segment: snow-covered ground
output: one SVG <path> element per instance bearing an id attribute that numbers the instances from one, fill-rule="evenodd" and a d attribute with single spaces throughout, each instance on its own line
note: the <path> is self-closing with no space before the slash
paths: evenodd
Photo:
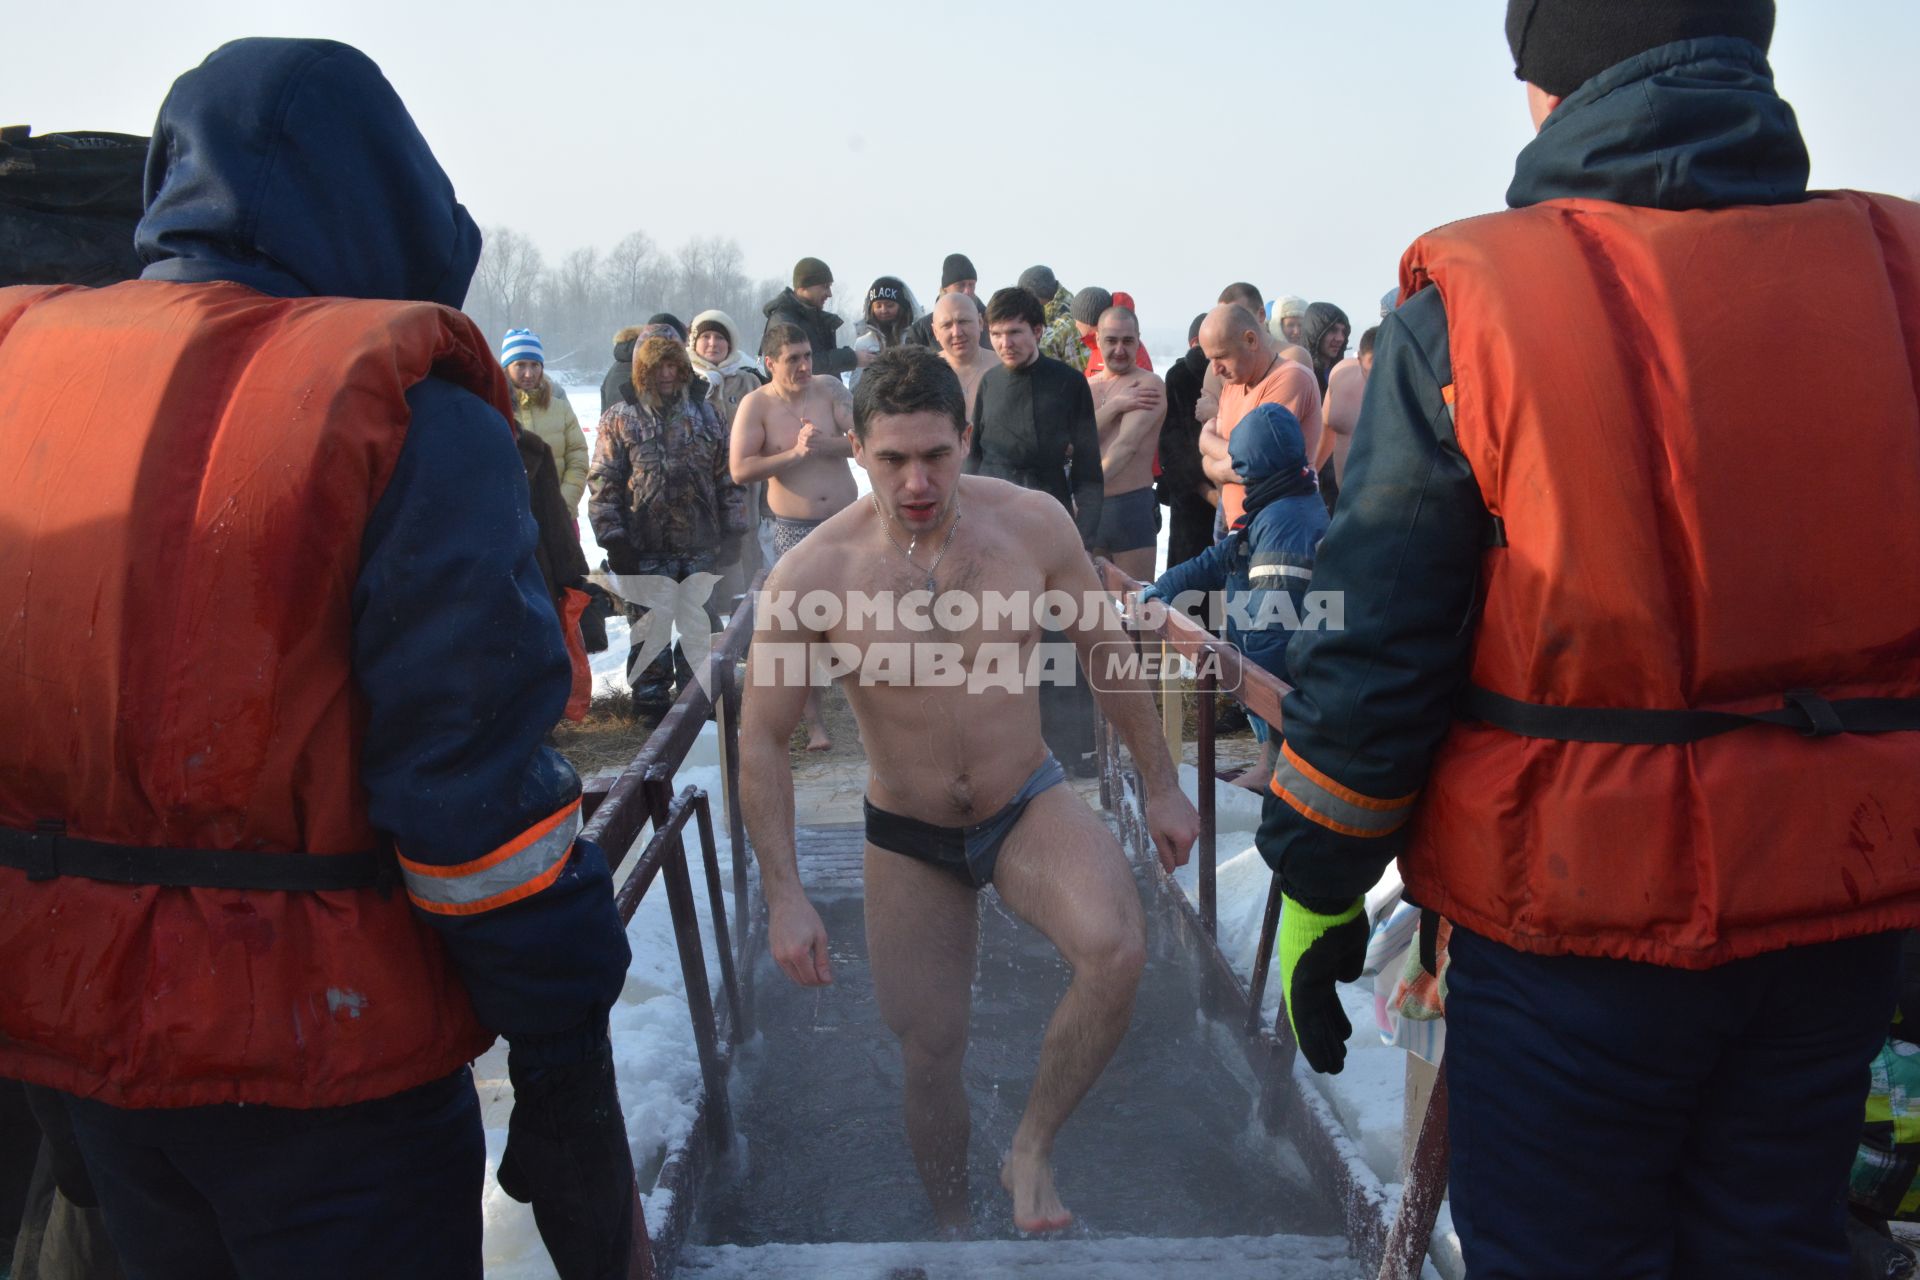
<path id="1" fill-rule="evenodd" d="M 664 890 L 657 884 L 640 905 L 626 932 L 634 956 L 622 992 L 610 1015 L 617 1078 L 635 1164 L 646 1187 L 669 1149 L 689 1134 L 700 1089 L 700 1074 L 682 973 Z M 504 1149 L 512 1096 L 506 1068 L 506 1047 L 503 1041 L 474 1065 L 487 1136 L 488 1174 L 485 1195 L 485 1271 L 490 1280 L 550 1280 L 554 1273 L 538 1235 L 529 1208 L 504 1195 L 493 1178 Z M 710 721 L 675 778 L 676 793 L 690 785 L 705 789 L 716 811 L 715 834 L 724 875 L 729 875 L 731 848 L 721 806 L 716 729 Z M 706 948 L 709 986 L 716 1000 L 722 999 L 717 956 L 712 948 L 710 907 L 698 869 L 698 829 L 690 823 L 686 841 L 693 868 L 696 902 Z M 644 1198 L 649 1222 L 657 1231 L 666 1207 L 651 1196 Z M 641 835 L 627 865 L 651 835 L 650 825 Z"/>

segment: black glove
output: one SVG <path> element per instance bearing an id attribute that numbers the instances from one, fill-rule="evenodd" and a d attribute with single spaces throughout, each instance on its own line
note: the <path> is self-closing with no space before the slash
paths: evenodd
<path id="1" fill-rule="evenodd" d="M 581 614 L 580 627 L 585 651 L 589 653 L 603 653 L 609 645 L 605 622 L 618 611 L 618 602 L 603 586 L 591 580 L 583 579 L 571 585 L 573 589 L 580 590 L 589 597 L 589 603 Z"/>
<path id="2" fill-rule="evenodd" d="M 604 1040 L 586 1060 L 570 1065 L 523 1070 L 509 1050 L 509 1074 L 515 1093 L 506 1149 L 498 1170 L 498 1184 L 510 1197 L 532 1205 L 535 1222 L 561 1280 L 623 1280 L 627 1273 L 635 1207 L 633 1167 L 615 1082 L 610 1043 Z"/>
<path id="3" fill-rule="evenodd" d="M 617 535 L 601 541 L 601 545 L 606 556 L 607 566 L 610 572 L 619 575 L 637 574 L 641 572 L 639 565 L 639 557 L 625 537 Z"/>

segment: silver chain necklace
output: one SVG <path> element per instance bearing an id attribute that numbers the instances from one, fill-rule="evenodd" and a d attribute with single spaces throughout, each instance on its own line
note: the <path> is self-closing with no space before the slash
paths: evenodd
<path id="1" fill-rule="evenodd" d="M 891 521 L 882 508 L 876 494 L 869 495 L 888 542 L 917 570 L 919 566 L 913 561 L 913 551 L 917 549 L 918 536 L 911 539 L 908 548 L 902 548 L 891 532 Z M 930 595 L 937 592 L 935 573 L 950 546 L 963 513 L 956 509 L 952 523 L 932 566 L 927 569 L 926 589 Z"/>

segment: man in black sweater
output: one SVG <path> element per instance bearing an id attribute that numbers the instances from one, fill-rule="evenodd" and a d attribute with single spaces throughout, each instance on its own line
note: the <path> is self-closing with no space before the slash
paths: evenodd
<path id="1" fill-rule="evenodd" d="M 967 473 L 994 477 L 1053 495 L 1073 513 L 1085 544 L 1092 545 L 1098 527 L 1103 494 L 1103 477 L 1094 403 L 1085 377 L 1063 362 L 1039 354 L 1039 339 L 1045 312 L 1031 294 L 1015 287 L 995 292 L 987 309 L 988 334 L 1001 365 L 983 376 L 973 407 L 974 430 Z"/>
<path id="2" fill-rule="evenodd" d="M 1104 482 L 1093 398 L 1085 376 L 1065 363 L 1040 354 L 1039 343 L 1045 315 L 1041 303 L 1025 289 L 1007 288 L 994 293 L 986 309 L 989 335 L 1000 365 L 983 375 L 973 406 L 973 436 L 965 471 L 1054 495 L 1074 516 L 1084 546 L 1092 546 L 1099 528 Z M 1094 775 L 1092 699 L 1082 671 L 1074 684 L 1046 683 L 1040 689 L 1043 738 L 1070 773 L 1084 777 Z M 1075 670 L 1071 642 L 1049 641 L 1064 648 L 1055 670 Z"/>

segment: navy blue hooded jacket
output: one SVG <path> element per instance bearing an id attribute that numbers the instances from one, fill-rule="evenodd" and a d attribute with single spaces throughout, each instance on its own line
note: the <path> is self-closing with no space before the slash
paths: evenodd
<path id="1" fill-rule="evenodd" d="M 1227 638 L 1251 660 L 1280 679 L 1287 681 L 1286 649 L 1293 630 L 1270 618 L 1277 612 L 1270 594 L 1282 590 L 1291 599 L 1291 618 L 1305 618 L 1305 597 L 1313 572 L 1315 550 L 1329 524 L 1326 509 L 1308 470 L 1302 431 L 1296 416 L 1280 405 L 1260 405 L 1242 419 L 1229 438 L 1230 459 L 1248 487 L 1248 516 L 1219 543 L 1165 572 L 1142 596 L 1173 600 L 1185 592 L 1226 591 L 1228 605 Z M 1257 495 L 1263 482 L 1297 478 L 1296 492 L 1261 503 Z M 1242 620 L 1257 624 L 1248 631 Z"/>
<path id="2" fill-rule="evenodd" d="M 1438 290 L 1426 288 L 1384 319 L 1335 514 L 1316 561 L 1314 588 L 1343 593 L 1344 628 L 1297 632 L 1286 655 L 1294 688 L 1283 701 L 1284 742 L 1316 769 L 1366 796 L 1400 796 L 1419 790 L 1468 678 L 1478 568 L 1491 522 L 1474 476 L 1454 436 L 1442 389 L 1453 382 L 1445 309 Z M 1810 166 L 1791 107 L 1777 95 L 1764 52 L 1741 38 L 1709 38 L 1664 45 L 1609 68 L 1563 100 L 1519 156 L 1507 203 L 1517 209 L 1555 198 L 1580 197 L 1662 209 L 1702 209 L 1803 200 Z M 1337 913 L 1372 886 L 1403 847 L 1407 830 L 1372 839 L 1340 835 L 1269 797 L 1257 845 L 1289 895 L 1311 909 Z"/>
<path id="3" fill-rule="evenodd" d="M 568 762 L 542 743 L 568 700 L 570 661 L 535 559 L 536 530 L 510 425 L 480 397 L 435 378 L 407 392 L 411 421 L 394 473 L 365 530 L 361 571 L 354 590 L 353 669 L 369 709 L 361 770 L 373 823 L 415 861 L 452 865 L 479 858 L 560 809 L 581 790 Z M 147 209 L 135 236 L 147 279 L 193 282 L 234 281 L 275 297 L 326 296 L 461 303 L 479 255 L 480 234 L 400 100 L 373 62 L 350 46 L 320 40 L 246 39 L 227 44 L 174 84 L 156 123 L 146 174 Z M 557 882 L 516 904 L 473 916 L 422 915 L 443 937 L 484 1025 L 511 1036 L 527 1058 L 569 1061 L 605 1035 L 606 1012 L 622 986 L 629 956 L 603 856 L 591 844 L 578 843 Z"/>

